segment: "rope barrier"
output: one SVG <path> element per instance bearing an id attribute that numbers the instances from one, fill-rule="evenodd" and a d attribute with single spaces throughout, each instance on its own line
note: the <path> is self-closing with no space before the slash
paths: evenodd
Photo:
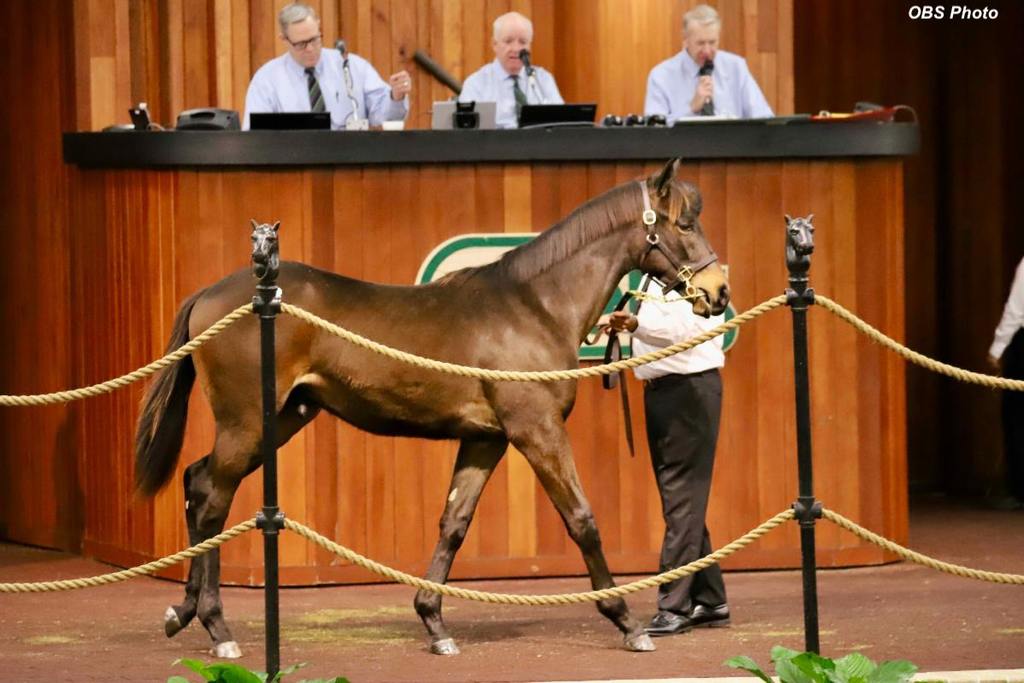
<path id="1" fill-rule="evenodd" d="M 822 513 L 824 518 L 849 531 L 863 539 L 875 544 L 909 561 L 940 571 L 958 576 L 996 583 L 1018 585 L 1024 585 L 1024 575 L 985 571 L 941 561 L 908 549 L 894 542 L 859 525 L 838 513 L 825 508 Z"/>
<path id="2" fill-rule="evenodd" d="M 544 606 L 576 604 L 621 597 L 691 575 L 736 553 L 784 523 L 795 518 L 795 513 L 789 508 L 770 518 L 757 527 L 716 551 L 683 566 L 620 586 L 605 589 L 574 593 L 541 595 L 496 593 L 462 588 L 430 581 L 388 567 L 329 539 L 299 522 L 285 518 L 284 527 L 353 564 L 396 582 L 443 595 L 487 603 Z M 111 584 L 139 576 L 152 574 L 187 559 L 200 556 L 255 528 L 255 519 L 249 519 L 203 542 L 169 556 L 135 567 L 104 575 L 75 579 L 30 583 L 0 583 L 0 593 L 33 593 L 65 591 Z M 859 525 L 831 509 L 823 509 L 822 516 L 840 527 L 911 562 L 953 575 L 999 584 L 1024 585 L 1024 575 L 979 570 L 938 560 L 904 547 Z"/>
<path id="3" fill-rule="evenodd" d="M 324 537 L 300 523 L 285 519 L 285 526 L 299 535 L 350 562 L 394 581 L 414 587 L 443 595 L 487 603 L 542 606 L 574 604 L 616 598 L 673 581 L 701 570 L 737 552 L 785 522 L 794 518 L 793 510 L 784 510 L 741 537 L 712 553 L 681 567 L 650 577 L 619 586 L 577 593 L 545 595 L 506 594 L 472 590 L 438 583 L 410 575 L 369 559 Z"/>
<path id="4" fill-rule="evenodd" d="M 0 406 L 36 406 L 63 403 L 104 394 L 149 376 L 187 356 L 242 317 L 252 313 L 252 304 L 240 306 L 217 322 L 201 334 L 178 349 L 139 369 L 108 381 L 81 388 L 46 394 L 22 395 L 0 395 Z"/>
<path id="5" fill-rule="evenodd" d="M 991 388 L 1018 391 L 1024 391 L 1024 380 L 1013 380 L 965 370 L 936 360 L 914 351 L 885 335 L 834 301 L 823 295 L 815 294 L 815 303 L 829 311 L 884 347 L 900 355 L 907 360 L 934 372 L 948 376 L 963 382 L 977 384 Z"/>
<path id="6" fill-rule="evenodd" d="M 516 371 L 485 369 L 430 359 L 411 353 L 394 349 L 332 323 L 298 307 L 282 303 L 282 311 L 362 348 L 414 366 L 465 377 L 502 381 L 536 382 L 570 380 L 611 374 L 650 363 L 698 346 L 786 303 L 786 295 L 779 295 L 766 301 L 723 323 L 695 337 L 644 355 L 597 366 L 567 370 L 545 371 Z"/>
<path id="7" fill-rule="evenodd" d="M 0 583 L 0 593 L 57 592 L 106 585 L 122 581 L 139 576 L 151 574 L 187 559 L 202 555 L 218 547 L 228 541 L 256 527 L 255 519 L 250 519 L 198 544 L 174 554 L 148 563 L 120 571 L 98 576 L 75 579 L 30 583 Z"/>

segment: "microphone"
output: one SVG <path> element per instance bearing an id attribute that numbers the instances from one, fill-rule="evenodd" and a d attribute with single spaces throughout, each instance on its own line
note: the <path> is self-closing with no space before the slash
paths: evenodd
<path id="1" fill-rule="evenodd" d="M 519 57 L 527 71 L 527 76 L 532 76 L 534 70 L 531 63 L 531 55 L 529 49 L 524 48 L 519 51 Z"/>
<path id="2" fill-rule="evenodd" d="M 346 127 L 347 129 L 350 125 L 358 129 L 360 125 L 359 107 L 353 91 L 354 90 L 353 81 L 349 65 L 349 56 L 346 41 L 342 39 L 338 39 L 335 43 L 335 47 L 339 52 L 343 60 L 342 67 L 345 87 L 347 96 L 352 111 L 351 116 L 351 121 L 346 120 Z"/>
<path id="3" fill-rule="evenodd" d="M 418 48 L 414 53 L 413 58 L 416 63 L 438 81 L 450 89 L 457 95 L 461 93 L 462 87 L 462 83 L 449 74 L 426 53 Z"/>
<path id="4" fill-rule="evenodd" d="M 709 57 L 700 68 L 698 72 L 699 77 L 712 75 L 714 69 L 713 60 Z M 713 101 L 710 99 L 703 104 L 699 115 L 706 116 L 714 115 L 714 106 Z"/>
<path id="5" fill-rule="evenodd" d="M 527 48 L 522 48 L 518 55 L 526 70 L 528 86 L 528 89 L 533 90 L 538 101 L 542 104 L 546 104 L 546 99 L 543 91 L 540 87 L 535 76 L 535 70 L 531 63 L 531 53 Z"/>

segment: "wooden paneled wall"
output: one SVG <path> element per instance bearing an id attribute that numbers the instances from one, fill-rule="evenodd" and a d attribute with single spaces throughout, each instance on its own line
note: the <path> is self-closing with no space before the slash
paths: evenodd
<path id="1" fill-rule="evenodd" d="M 835 2 L 795 0 L 796 110 L 848 111 L 857 100 L 913 105 L 921 123 L 922 150 L 906 164 L 906 282 L 907 343 L 921 352 L 965 368 L 987 372 L 985 357 L 1017 264 L 1024 254 L 1024 231 L 1019 217 L 1024 178 L 1020 151 L 1024 146 L 1019 114 L 1024 108 L 1020 77 L 1024 70 L 1024 4 L 1012 0 L 988 2 L 1000 15 L 992 21 L 912 21 L 907 14 L 912 1 L 866 0 Z M 912 485 L 918 490 L 975 495 L 998 494 L 1003 484 L 1003 464 L 998 393 L 959 383 L 912 366 L 907 373 L 909 450 Z M 851 32 L 847 27 L 861 24 L 870 16 L 873 30 Z"/>
<path id="2" fill-rule="evenodd" d="M 247 264 L 250 216 L 280 218 L 283 256 L 347 275 L 385 283 L 409 284 L 432 247 L 463 232 L 518 232 L 544 229 L 599 192 L 656 169 L 658 164 L 587 164 L 501 164 L 274 171 L 80 171 L 74 176 L 71 204 L 79 220 L 69 239 L 71 287 L 92 288 L 93 297 L 72 299 L 71 363 L 81 384 L 125 372 L 162 353 L 177 305 L 190 293 Z M 900 161 L 720 162 L 685 165 L 680 176 L 706 188 L 704 226 L 719 255 L 729 265 L 735 304 L 740 311 L 779 293 L 786 284 L 781 213 L 817 213 L 816 285 L 881 329 L 902 336 L 902 298 L 886 283 L 902 278 Z M 414 573 L 424 572 L 434 544 L 457 444 L 377 437 L 359 432 L 330 417 L 320 417 L 280 451 L 281 505 L 288 515 L 376 559 Z M 810 350 L 817 494 L 832 507 L 891 537 L 905 540 L 907 531 L 902 362 L 819 309 L 811 314 Z M 778 310 L 743 329 L 726 366 L 724 416 L 708 522 L 718 546 L 788 506 L 797 495 L 790 316 Z M 86 553 L 125 565 L 168 554 L 187 544 L 183 519 L 182 468 L 210 451 L 213 423 L 199 391 L 195 389 L 185 446 L 173 482 L 150 503 L 132 497 L 131 437 L 143 386 L 130 389 L 84 403 L 78 409 Z M 617 394 L 584 380 L 569 425 L 576 461 L 614 572 L 646 572 L 656 569 L 662 529 L 660 509 L 644 439 L 641 387 L 629 378 L 638 454 L 631 459 L 625 445 Z M 489 483 L 452 575 L 462 577 L 582 573 L 582 560 L 524 459 L 512 451 Z M 295 536 L 284 535 L 282 580 L 288 583 L 374 580 L 367 572 L 344 564 Z M 797 528 L 791 525 L 726 562 L 732 568 L 798 566 Z M 880 551 L 829 525 L 822 525 L 817 538 L 819 563 L 828 566 L 882 561 Z M 251 534 L 224 549 L 225 582 L 260 582 L 261 539 Z M 247 518 L 261 505 L 260 473 L 243 482 L 228 524 Z M 867 235 L 856 228 L 870 219 L 877 231 Z"/>
<path id="3" fill-rule="evenodd" d="M 325 46 L 344 36 L 351 50 L 369 59 L 384 78 L 402 68 L 415 75 L 408 126 L 429 127 L 431 102 L 448 98 L 452 94 L 411 61 L 416 49 L 424 50 L 455 77 L 462 79 L 493 58 L 490 27 L 495 17 L 512 9 L 524 13 L 535 22 L 534 60 L 553 72 L 567 101 L 597 101 L 600 114 L 642 112 L 647 74 L 654 65 L 681 50 L 681 16 L 696 0 L 315 0 L 311 3 L 321 15 Z M 178 113 L 187 108 L 215 106 L 242 111 L 249 79 L 260 65 L 285 50 L 277 35 L 276 15 L 284 0 L 74 0 L 76 130 L 97 130 L 116 122 L 128 122 L 127 109 L 137 101 L 147 101 L 155 121 L 172 124 Z M 792 0 L 722 0 L 716 4 L 723 18 L 722 48 L 744 55 L 775 112 L 788 113 L 793 109 L 792 46 Z"/>

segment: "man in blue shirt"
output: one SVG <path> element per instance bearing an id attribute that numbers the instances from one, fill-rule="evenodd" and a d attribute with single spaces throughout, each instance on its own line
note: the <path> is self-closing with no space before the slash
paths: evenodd
<path id="1" fill-rule="evenodd" d="M 518 12 L 509 12 L 497 18 L 493 25 L 493 46 L 495 60 L 479 69 L 466 79 L 459 97 L 459 102 L 484 101 L 496 103 L 496 125 L 500 128 L 514 128 L 518 126 L 518 112 L 523 104 L 564 104 L 553 75 L 541 67 L 534 67 L 533 79 L 529 77 L 519 56 L 522 49 L 529 50 L 533 35 L 532 21 Z"/>
<path id="2" fill-rule="evenodd" d="M 707 5 L 699 5 L 683 16 L 683 51 L 654 67 L 649 74 L 645 102 L 645 115 L 663 114 L 671 123 L 679 119 L 705 115 L 712 115 L 733 118 L 759 118 L 772 117 L 773 113 L 742 57 L 718 49 L 721 21 L 715 9 Z"/>
<path id="3" fill-rule="evenodd" d="M 411 78 L 405 70 L 392 75 L 386 84 L 370 63 L 357 55 L 323 47 L 320 22 L 313 8 L 299 3 L 293 3 L 283 7 L 278 16 L 280 37 L 288 46 L 288 52 L 264 64 L 252 78 L 247 93 L 243 129 L 249 129 L 251 112 L 330 112 L 333 129 L 345 129 L 361 119 L 372 126 L 379 126 L 385 121 L 404 120 L 408 112 L 408 95 L 411 89 Z M 347 58 L 351 85 L 347 88 L 344 65 Z"/>

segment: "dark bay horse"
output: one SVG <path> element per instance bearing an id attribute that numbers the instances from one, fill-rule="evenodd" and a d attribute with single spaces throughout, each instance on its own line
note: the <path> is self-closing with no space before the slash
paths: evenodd
<path id="1" fill-rule="evenodd" d="M 651 177 L 619 186 L 588 202 L 538 237 L 489 265 L 457 271 L 431 284 L 412 287 L 387 286 L 354 280 L 297 263 L 281 263 L 279 282 L 287 301 L 379 342 L 427 357 L 485 368 L 536 370 L 576 367 L 578 344 L 595 323 L 619 280 L 633 268 L 652 274 L 672 288 L 688 289 L 695 312 L 705 315 L 722 312 L 729 299 L 729 287 L 700 226 L 701 196 L 696 186 L 675 180 L 678 159 Z M 461 440 L 436 547 L 426 578 L 444 583 L 470 523 L 482 489 L 510 443 L 524 454 L 581 552 L 595 590 L 613 586 L 590 506 L 580 486 L 564 422 L 574 404 L 577 383 L 493 382 L 452 376 L 410 366 L 356 347 L 287 315 L 277 320 L 278 436 L 283 445 L 322 409 L 371 433 Z M 258 322 L 252 315 L 239 321 L 188 358 L 164 370 L 148 389 L 136 434 L 136 482 L 142 493 L 152 495 L 171 478 L 182 444 L 190 390 L 197 375 L 212 407 L 217 427 L 213 451 L 185 469 L 184 482 L 189 539 L 193 545 L 222 531 L 235 492 L 242 479 L 260 466 L 261 419 Z M 184 601 L 165 612 L 165 632 L 172 637 L 197 615 L 213 639 L 216 656 L 241 656 L 223 616 L 219 590 L 219 553 L 214 551 L 192 561 Z M 250 271 L 240 271 L 187 298 L 176 316 L 169 346 L 176 349 L 253 295 Z M 419 591 L 413 603 L 428 632 L 431 652 L 451 655 L 459 652 L 442 619 L 440 595 Z M 623 632 L 626 649 L 643 652 L 655 648 L 622 599 L 600 601 L 597 608 Z M 263 232 L 276 240 L 276 226 Z"/>

